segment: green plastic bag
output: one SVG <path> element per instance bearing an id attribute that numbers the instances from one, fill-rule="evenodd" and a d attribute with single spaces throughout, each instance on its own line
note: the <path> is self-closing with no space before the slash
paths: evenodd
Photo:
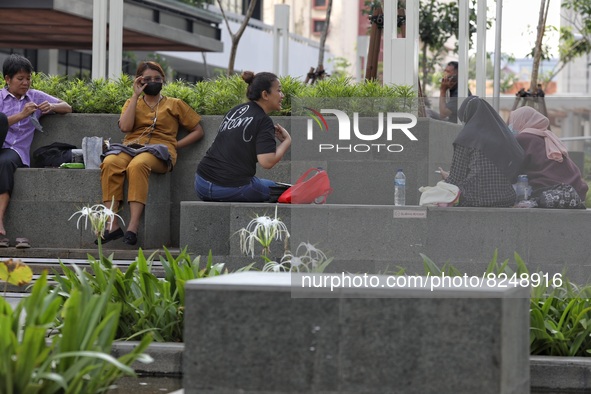
<path id="1" fill-rule="evenodd" d="M 85 165 L 82 163 L 64 163 L 60 165 L 59 168 L 74 169 L 85 169 Z"/>

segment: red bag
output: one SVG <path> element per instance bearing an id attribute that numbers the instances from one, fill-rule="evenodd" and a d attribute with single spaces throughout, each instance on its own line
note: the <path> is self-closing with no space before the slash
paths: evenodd
<path id="1" fill-rule="evenodd" d="M 327 172 L 320 168 L 309 168 L 297 181 L 297 182 L 283 193 L 281 195 L 278 200 L 279 203 L 306 204 L 314 203 L 321 204 L 326 203 L 326 198 L 333 190 L 330 186 L 330 182 Z M 313 171 L 317 171 L 310 178 L 306 179 Z"/>

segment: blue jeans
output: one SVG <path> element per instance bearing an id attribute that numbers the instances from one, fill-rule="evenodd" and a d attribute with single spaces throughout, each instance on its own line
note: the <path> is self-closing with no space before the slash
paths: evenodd
<path id="1" fill-rule="evenodd" d="M 237 187 L 226 187 L 217 185 L 204 179 L 196 173 L 195 182 L 195 190 L 201 201 L 239 202 L 265 202 L 269 200 L 270 192 L 270 187 L 275 185 L 275 182 L 267 179 L 260 179 L 256 177 L 252 178 L 249 184 Z"/>

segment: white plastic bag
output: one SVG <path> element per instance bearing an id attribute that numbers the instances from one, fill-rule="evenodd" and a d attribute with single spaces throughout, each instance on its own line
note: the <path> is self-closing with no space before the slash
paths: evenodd
<path id="1" fill-rule="evenodd" d="M 418 188 L 421 193 L 419 204 L 421 206 L 454 206 L 459 200 L 460 191 L 458 187 L 442 180 L 438 182 L 436 186 L 425 186 Z"/>
<path id="2" fill-rule="evenodd" d="M 100 168 L 103 143 L 103 137 L 84 137 L 82 141 L 82 147 L 85 169 L 96 169 Z"/>

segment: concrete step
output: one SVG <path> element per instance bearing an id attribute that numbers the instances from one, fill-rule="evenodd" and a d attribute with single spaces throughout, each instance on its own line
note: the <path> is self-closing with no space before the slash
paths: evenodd
<path id="1" fill-rule="evenodd" d="M 30 287 L 41 274 L 44 271 L 48 272 L 50 277 L 61 272 L 60 261 L 68 266 L 75 264 L 84 269 L 90 269 L 88 255 L 98 259 L 98 254 L 96 250 L 88 249 L 76 249 L 72 250 L 56 249 L 44 249 L 32 248 L 28 249 L 2 248 L 0 255 L 0 261 L 5 261 L 9 259 L 18 260 L 28 265 L 33 270 L 33 280 L 30 285 L 18 286 L 8 284 L 5 289 L 3 283 L 1 289 L 13 294 L 29 293 Z M 104 252 L 107 257 L 113 252 L 113 258 L 110 260 L 123 271 L 138 257 L 138 250 L 113 250 Z M 159 256 L 165 256 L 164 250 L 160 249 L 154 249 L 152 250 L 143 250 L 144 254 L 147 258 L 154 254 L 152 272 L 158 277 L 163 277 L 164 275 Z M 170 252 L 174 257 L 180 253 L 180 249 L 171 249 Z"/>
<path id="2" fill-rule="evenodd" d="M 588 248 L 588 235 L 591 231 L 591 210 L 569 210 L 526 208 L 476 208 L 454 207 L 449 208 L 412 206 L 336 204 L 317 205 L 313 204 L 304 205 L 249 203 L 181 202 L 181 244 L 187 245 L 189 253 L 204 254 L 209 250 L 222 261 L 226 260 L 231 271 L 244 266 L 245 256 L 241 253 L 239 238 L 235 233 L 257 216 L 274 216 L 277 207 L 278 216 L 289 228 L 291 250 L 294 254 L 300 242 L 309 242 L 335 260 L 326 268 L 328 272 L 380 273 L 395 272 L 402 266 L 408 274 L 424 274 L 422 254 L 427 256 L 440 266 L 448 262 L 464 274 L 481 277 L 497 249 L 499 262 L 509 259 L 511 267 L 515 268 L 514 253 L 518 253 L 532 273 L 542 272 L 551 281 L 554 275 L 564 275 L 577 284 L 591 283 L 589 268 L 591 257 Z M 272 241 L 270 258 L 281 259 L 284 247 L 282 241 Z"/>
<path id="3" fill-rule="evenodd" d="M 89 256 L 94 258 L 98 258 L 98 252 L 97 248 L 66 249 L 62 248 L 40 248 L 34 247 L 26 249 L 19 249 L 12 247 L 7 248 L 0 248 L 0 262 L 10 258 L 17 259 L 27 263 L 58 263 L 59 260 L 63 261 L 76 260 L 87 260 Z M 139 253 L 139 249 L 122 249 L 108 248 L 106 244 L 103 248 L 103 255 L 107 257 L 112 257 L 112 260 L 123 261 L 131 261 L 135 260 Z M 143 254 L 147 257 L 153 254 L 165 256 L 165 252 L 164 248 L 142 249 Z M 176 247 L 166 248 L 173 255 L 179 255 L 180 249 Z"/>

